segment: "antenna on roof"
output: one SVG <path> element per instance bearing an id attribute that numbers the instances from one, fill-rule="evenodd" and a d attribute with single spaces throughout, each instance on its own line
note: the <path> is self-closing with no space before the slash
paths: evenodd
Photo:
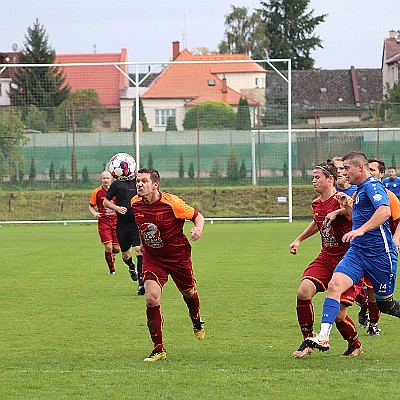
<path id="1" fill-rule="evenodd" d="M 15 52 L 19 51 L 18 50 L 18 44 L 17 43 L 13 43 L 12 46 L 12 50 Z"/>
<path id="2" fill-rule="evenodd" d="M 96 46 L 98 45 L 94 44 L 93 46 L 94 50 L 94 54 L 96 54 Z"/>

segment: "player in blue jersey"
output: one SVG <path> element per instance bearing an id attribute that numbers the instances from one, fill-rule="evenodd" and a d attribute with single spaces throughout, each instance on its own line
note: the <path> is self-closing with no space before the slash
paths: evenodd
<path id="1" fill-rule="evenodd" d="M 382 182 L 387 189 L 391 191 L 400 199 L 400 178 L 396 176 L 396 167 L 392 166 L 388 168 L 388 178 L 385 178 Z"/>
<path id="2" fill-rule="evenodd" d="M 342 192 L 348 195 L 348 196 L 352 198 L 357 189 L 357 185 L 351 185 L 348 180 L 347 176 L 344 173 L 344 167 L 343 158 L 341 157 L 334 157 L 332 160 L 336 168 L 337 172 L 337 176 L 336 185 L 335 187 L 337 191 Z"/>
<path id="3" fill-rule="evenodd" d="M 352 213 L 353 229 L 342 237 L 344 242 L 350 242 L 350 247 L 336 268 L 329 284 L 326 298 L 323 306 L 321 330 L 316 336 L 305 340 L 308 346 L 324 351 L 330 349 L 329 335 L 340 306 L 340 295 L 352 285 L 358 283 L 364 275 L 369 276 L 373 287 L 377 303 L 380 311 L 400 318 L 400 302 L 393 299 L 397 268 L 397 250 L 391 234 L 388 219 L 390 215 L 389 199 L 386 191 L 381 182 L 370 174 L 368 159 L 362 152 L 354 151 L 343 157 L 345 172 L 351 184 L 356 184 L 358 188 L 354 201 Z M 344 207 L 348 207 L 347 196 L 338 194 L 338 200 Z"/>

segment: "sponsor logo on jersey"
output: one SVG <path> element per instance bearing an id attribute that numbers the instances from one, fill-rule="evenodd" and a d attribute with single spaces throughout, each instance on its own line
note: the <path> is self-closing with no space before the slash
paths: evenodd
<path id="1" fill-rule="evenodd" d="M 144 223 L 140 225 L 140 233 L 142 238 L 145 243 L 145 244 L 152 248 L 160 248 L 164 246 L 162 239 L 160 236 L 160 232 L 158 228 L 155 224 L 151 223 Z"/>

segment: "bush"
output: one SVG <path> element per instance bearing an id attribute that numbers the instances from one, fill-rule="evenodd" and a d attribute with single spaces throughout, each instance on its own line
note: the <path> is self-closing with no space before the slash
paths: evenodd
<path id="1" fill-rule="evenodd" d="M 186 114 L 183 123 L 183 127 L 188 130 L 193 129 L 208 129 L 229 128 L 233 129 L 235 126 L 236 118 L 236 114 L 231 106 L 223 102 L 215 101 L 205 101 L 189 109 Z"/>

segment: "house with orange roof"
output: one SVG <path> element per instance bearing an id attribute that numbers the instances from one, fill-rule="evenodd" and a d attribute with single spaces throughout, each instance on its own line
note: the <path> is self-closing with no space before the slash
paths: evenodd
<path id="1" fill-rule="evenodd" d="M 62 69 L 66 77 L 66 81 L 70 86 L 72 92 L 83 89 L 94 89 L 99 96 L 101 103 L 108 112 L 103 116 L 102 121 L 97 122 L 102 130 L 111 130 L 115 131 L 120 129 L 120 92 L 129 87 L 129 82 L 127 77 L 128 71 L 128 66 L 124 64 L 118 66 L 126 75 L 122 73 L 113 65 L 106 65 L 110 63 L 127 63 L 127 50 L 123 47 L 120 53 L 103 53 L 81 54 L 60 54 L 56 55 L 55 64 L 65 64 Z M 99 64 L 94 66 L 76 64 Z"/>
<path id="2" fill-rule="evenodd" d="M 383 49 L 382 64 L 383 88 L 384 94 L 386 95 L 389 89 L 392 88 L 395 83 L 399 81 L 400 75 L 400 31 L 397 32 L 392 29 L 389 33 L 389 38 L 385 38 L 384 43 Z"/>
<path id="3" fill-rule="evenodd" d="M 225 54 L 195 55 L 186 49 L 179 51 L 179 42 L 173 42 L 173 62 L 165 67 L 159 75 L 141 96 L 144 110 L 150 128 L 154 131 L 165 131 L 168 117 L 174 117 L 178 130 L 182 130 L 184 117 L 189 108 L 202 102 L 211 100 L 224 102 L 232 106 L 236 111 L 241 97 L 246 97 L 252 112 L 252 124 L 255 125 L 257 120 L 258 105 L 264 101 L 265 93 L 265 81 L 266 71 L 245 54 Z M 256 94 L 258 89 L 258 97 L 248 95 L 251 93 Z"/>

